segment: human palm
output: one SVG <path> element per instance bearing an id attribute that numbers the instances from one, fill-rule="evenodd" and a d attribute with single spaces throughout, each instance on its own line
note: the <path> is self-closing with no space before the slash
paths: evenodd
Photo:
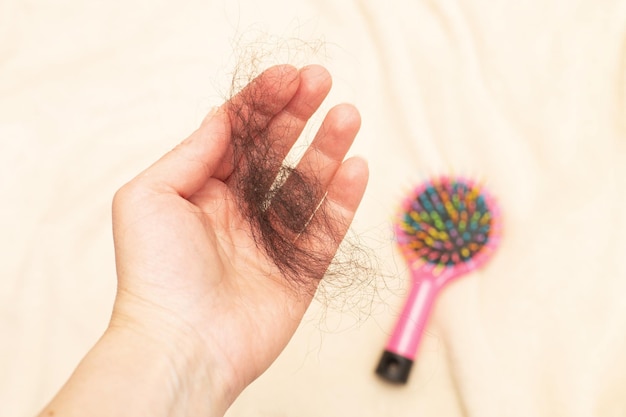
<path id="1" fill-rule="evenodd" d="M 303 130 L 305 124 L 328 94 L 331 85 L 330 76 L 321 66 L 311 66 L 298 70 L 289 66 L 278 66 L 267 70 L 240 93 L 204 120 L 200 128 L 176 148 L 121 189 L 114 200 L 114 230 L 118 276 L 118 292 L 112 321 L 113 325 L 130 327 L 153 338 L 156 343 L 189 343 L 201 346 L 207 357 L 207 362 L 234 391 L 239 391 L 266 369 L 281 351 L 293 334 L 310 302 L 316 280 L 299 290 L 282 271 L 254 234 L 237 194 L 238 175 L 245 170 L 246 158 L 233 151 L 233 137 L 250 126 L 241 126 L 240 112 L 251 112 L 244 118 L 264 130 L 278 155 L 285 155 Z M 355 107 L 340 104 L 329 111 L 319 131 L 298 166 L 299 170 L 314 178 L 323 196 L 320 201 L 339 234 L 343 236 L 361 199 L 367 180 L 367 167 L 360 158 L 343 160 L 360 126 L 360 119 Z M 337 248 L 337 239 L 324 242 L 304 240 L 304 245 L 322 245 L 329 264 Z M 304 223 L 302 235 L 307 236 Z"/>

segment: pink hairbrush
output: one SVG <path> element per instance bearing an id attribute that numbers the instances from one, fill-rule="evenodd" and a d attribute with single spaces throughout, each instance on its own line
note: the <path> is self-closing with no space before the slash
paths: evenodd
<path id="1" fill-rule="evenodd" d="M 500 212 L 494 200 L 479 184 L 464 178 L 439 177 L 420 185 L 403 201 L 400 212 L 395 222 L 395 233 L 399 247 L 409 266 L 412 281 L 410 293 L 376 370 L 377 374 L 390 382 L 406 383 L 430 312 L 437 294 L 449 282 L 482 266 L 489 258 L 499 243 L 501 227 Z"/>

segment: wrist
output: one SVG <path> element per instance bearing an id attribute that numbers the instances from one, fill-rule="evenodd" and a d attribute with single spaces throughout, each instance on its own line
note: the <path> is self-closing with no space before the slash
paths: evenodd
<path id="1" fill-rule="evenodd" d="M 119 375 L 125 379 L 120 385 L 128 387 L 128 394 L 134 398 L 127 400 L 134 403 L 137 411 L 128 415 L 141 415 L 143 410 L 147 410 L 151 416 L 222 416 L 230 403 L 225 403 L 221 385 L 216 381 L 217 376 L 212 374 L 211 369 L 193 343 L 182 336 L 165 341 L 131 327 L 122 326 L 112 323 L 98 345 L 103 351 L 116 352 L 116 354 L 104 353 L 100 359 L 118 360 Z M 143 398 L 136 398 L 135 390 L 138 384 Z"/>
<path id="2" fill-rule="evenodd" d="M 146 366 L 156 366 L 154 378 L 160 382 L 160 387 L 155 387 L 154 394 L 166 403 L 160 409 L 170 409 L 170 416 L 222 416 L 238 394 L 232 384 L 229 375 L 205 341 L 190 324 L 168 311 L 133 300 L 124 299 L 123 303 L 118 297 L 109 327 L 104 336 L 109 337 L 117 344 L 132 346 L 131 358 L 146 355 L 139 360 Z M 169 395 L 164 398 L 164 392 Z"/>
<path id="3" fill-rule="evenodd" d="M 88 415 L 95 417 L 149 416 L 153 417 L 222 416 L 231 403 L 218 374 L 212 372 L 213 368 L 206 361 L 207 355 L 203 355 L 196 343 L 187 339 L 181 334 L 174 338 L 165 324 L 163 328 L 163 336 L 145 332 L 143 328 L 114 315 L 111 324 L 100 339 L 81 362 L 66 384 L 41 414 L 45 416 L 54 414 L 68 417 Z"/>

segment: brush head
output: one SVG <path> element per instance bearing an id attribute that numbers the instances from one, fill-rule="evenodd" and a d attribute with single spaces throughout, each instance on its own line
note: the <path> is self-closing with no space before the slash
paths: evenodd
<path id="1" fill-rule="evenodd" d="M 408 262 L 414 267 L 430 268 L 436 274 L 446 271 L 461 272 L 479 267 L 497 247 L 500 233 L 500 214 L 495 202 L 482 186 L 470 180 L 462 178 L 440 177 L 421 184 L 405 199 L 396 222 L 396 236 L 401 249 Z"/>

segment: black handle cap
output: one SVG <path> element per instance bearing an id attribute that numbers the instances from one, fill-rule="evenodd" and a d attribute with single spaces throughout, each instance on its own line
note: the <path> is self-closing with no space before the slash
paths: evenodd
<path id="1" fill-rule="evenodd" d="M 376 369 L 376 374 L 388 381 L 393 383 L 404 384 L 408 381 L 409 374 L 413 364 L 413 360 L 408 359 L 395 353 L 385 350 Z"/>

